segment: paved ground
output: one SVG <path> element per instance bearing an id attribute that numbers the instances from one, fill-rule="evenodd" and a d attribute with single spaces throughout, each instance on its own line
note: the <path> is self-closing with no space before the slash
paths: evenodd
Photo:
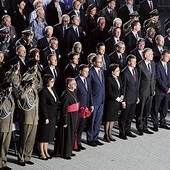
<path id="1" fill-rule="evenodd" d="M 102 170 L 170 170 L 170 130 L 159 129 L 159 132 L 156 132 L 152 135 L 144 134 L 144 136 L 137 136 L 137 138 L 129 138 L 125 141 L 118 138 L 118 131 L 116 127 L 113 130 L 113 135 L 115 136 L 116 142 L 106 143 L 105 141 L 103 146 L 99 146 L 94 148 L 87 145 L 83 144 L 87 149 L 75 154 L 78 155 L 71 160 L 66 160 L 59 158 L 54 158 L 51 160 L 45 161 L 38 159 L 35 155 L 32 159 L 36 165 L 27 165 L 26 167 L 22 167 L 16 164 L 16 156 L 9 155 L 9 161 L 8 165 L 14 169 L 12 170 L 91 170 L 89 169 Z M 103 136 L 103 126 L 100 133 L 101 140 Z M 133 131 L 135 134 L 135 125 L 133 122 Z M 50 148 L 53 149 L 53 145 L 50 145 Z M 168 116 L 168 120 L 170 120 L 170 116 Z M 85 133 L 84 138 L 85 140 Z"/>

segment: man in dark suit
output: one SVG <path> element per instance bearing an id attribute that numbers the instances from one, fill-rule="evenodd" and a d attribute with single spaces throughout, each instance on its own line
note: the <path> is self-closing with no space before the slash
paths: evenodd
<path id="1" fill-rule="evenodd" d="M 131 26 L 132 30 L 127 34 L 126 34 L 125 38 L 125 42 L 127 49 L 126 48 L 127 53 L 129 53 L 136 47 L 136 43 L 138 39 L 142 37 L 141 32 L 140 34 L 141 29 L 141 25 L 139 21 L 133 21 L 131 24 Z"/>
<path id="2" fill-rule="evenodd" d="M 142 23 L 142 26 L 145 20 L 150 18 L 150 14 L 149 14 L 152 10 L 156 8 L 156 5 L 153 0 L 144 0 L 140 2 L 139 7 L 139 11 L 138 9 L 139 12 L 141 25 Z"/>
<path id="3" fill-rule="evenodd" d="M 49 54 L 47 57 L 48 62 L 48 66 L 43 69 L 42 72 L 42 78 L 45 74 L 49 74 L 53 76 L 55 80 L 55 82 L 54 87 L 58 95 L 59 96 L 60 96 L 62 92 L 61 85 L 61 76 L 59 67 L 57 65 L 58 63 L 56 55 L 52 54 Z"/>
<path id="4" fill-rule="evenodd" d="M 49 42 L 53 34 L 53 27 L 51 26 L 47 26 L 44 31 L 44 35 L 45 33 L 44 37 L 38 40 L 37 45 L 38 49 L 41 51 L 49 45 Z"/>
<path id="5" fill-rule="evenodd" d="M 149 131 L 147 127 L 148 120 L 148 116 L 150 115 L 153 97 L 155 94 L 155 88 L 156 80 L 155 82 L 156 77 L 155 72 L 155 63 L 153 60 L 153 53 L 152 49 L 148 48 L 145 48 L 143 52 L 143 55 L 145 59 L 141 61 L 138 65 L 140 79 L 139 92 L 139 97 L 140 101 L 136 112 L 136 126 L 138 131 L 138 135 L 143 135 L 143 132 L 149 134 L 153 134 L 153 132 Z"/>
<path id="6" fill-rule="evenodd" d="M 76 78 L 77 86 L 77 94 L 78 100 L 80 103 L 80 108 L 85 107 L 87 107 L 92 113 L 94 109 L 92 98 L 92 94 L 90 81 L 88 76 L 89 74 L 89 69 L 88 65 L 83 64 L 79 66 L 79 74 Z M 86 149 L 81 145 L 81 136 L 86 125 L 87 119 L 86 117 L 82 117 L 81 113 L 80 112 L 79 117 L 77 132 L 77 138 L 78 150 L 82 150 Z"/>
<path id="7" fill-rule="evenodd" d="M 167 49 L 170 49 L 170 28 L 166 31 L 167 35 L 167 36 L 164 37 L 165 43 L 166 44 L 164 44 Z"/>
<path id="8" fill-rule="evenodd" d="M 60 0 L 51 0 L 51 2 L 47 5 L 45 13 L 46 17 L 47 24 L 51 26 L 54 26 L 56 24 L 61 23 L 61 19 L 62 15 L 66 13 L 66 11 L 67 13 L 66 8 L 64 3 L 59 1 Z"/>
<path id="9" fill-rule="evenodd" d="M 135 12 L 133 11 L 137 11 L 137 9 L 133 2 L 133 0 L 125 0 L 125 2 L 126 4 L 121 6 L 118 11 L 118 16 L 122 21 L 123 24 L 125 24 L 128 20 L 129 22 L 130 18 L 129 14 Z"/>
<path id="10" fill-rule="evenodd" d="M 160 114 L 160 127 L 165 129 L 169 129 L 170 131 L 170 127 L 168 127 L 166 121 L 166 116 L 168 111 L 170 92 L 170 62 L 169 64 L 170 56 L 170 51 L 168 50 L 164 50 L 161 55 L 162 57 L 160 61 L 156 64 L 156 94 L 155 94 L 153 110 L 151 116 L 153 124 L 153 129 L 154 131 L 158 131 L 158 111 Z"/>
<path id="11" fill-rule="evenodd" d="M 161 58 L 161 55 L 163 51 L 166 47 L 164 45 L 164 37 L 162 35 L 158 35 L 155 37 L 155 41 L 156 43 L 153 50 L 154 52 L 154 60 L 156 64 Z"/>
<path id="12" fill-rule="evenodd" d="M 106 21 L 106 29 L 107 27 L 108 31 L 113 24 L 113 20 L 117 17 L 117 11 L 115 9 L 116 5 L 116 1 L 114 0 L 107 0 L 107 6 L 100 11 L 99 14 L 100 16 L 105 17 Z"/>
<path id="13" fill-rule="evenodd" d="M 42 49 L 42 54 L 40 58 L 40 61 L 44 68 L 48 65 L 47 58 L 48 55 L 50 54 L 54 54 L 56 55 L 58 62 L 61 57 L 58 47 L 58 39 L 56 37 L 52 37 L 49 41 L 49 46 L 47 47 L 43 50 Z"/>
<path id="14" fill-rule="evenodd" d="M 140 38 L 137 40 L 136 47 L 136 48 L 129 53 L 132 54 L 135 56 L 136 56 L 137 63 L 144 59 L 143 56 L 143 51 L 145 47 L 145 39 L 144 38 Z"/>
<path id="15" fill-rule="evenodd" d="M 81 4 L 79 0 L 74 0 L 73 3 L 72 9 L 73 8 L 68 14 L 71 18 L 74 14 L 75 15 L 78 16 L 80 21 L 80 27 L 81 25 L 84 29 L 86 24 L 85 15 L 85 11 L 81 9 Z"/>
<path id="16" fill-rule="evenodd" d="M 146 46 L 144 47 L 149 48 L 153 49 L 154 48 L 156 43 L 155 40 L 155 33 L 156 33 L 154 28 L 150 27 L 146 30 L 145 45 Z"/>
<path id="17" fill-rule="evenodd" d="M 121 28 L 117 27 L 114 27 L 112 30 L 112 34 L 110 38 L 108 38 L 105 42 L 106 50 L 106 54 L 108 54 L 108 55 L 114 51 L 115 51 L 115 44 L 120 41 L 121 32 Z"/>
<path id="18" fill-rule="evenodd" d="M 125 52 L 125 43 L 123 41 L 119 41 L 119 42 L 115 44 L 116 50 L 109 55 L 110 60 L 110 64 L 116 63 L 117 65 L 118 63 L 121 71 L 127 64 L 127 56 Z"/>
<path id="19" fill-rule="evenodd" d="M 92 115 L 89 119 L 87 127 L 87 143 L 91 146 L 104 145 L 98 140 L 98 136 L 100 131 L 100 127 L 102 122 L 103 112 L 105 97 L 105 80 L 102 68 L 102 62 L 103 64 L 101 57 L 98 56 L 93 58 L 94 65 L 95 66 L 91 67 L 89 75 L 91 81 L 92 95 L 93 102 L 94 106 L 94 111 Z"/>
<path id="20" fill-rule="evenodd" d="M 67 29 L 65 33 L 66 49 L 67 53 L 68 53 L 72 50 L 73 44 L 77 41 L 82 42 L 84 37 L 83 28 L 78 24 L 80 24 L 80 20 L 78 16 L 77 15 L 73 15 L 71 18 L 72 25 Z"/>
<path id="21" fill-rule="evenodd" d="M 121 77 L 123 89 L 124 99 L 123 104 L 125 107 L 122 111 L 119 118 L 119 137 L 122 139 L 127 139 L 126 135 L 127 136 L 132 137 L 136 137 L 136 135 L 133 135 L 130 130 L 131 130 L 131 123 L 135 114 L 136 104 L 139 103 L 139 77 L 138 72 L 136 68 L 137 59 L 136 58 L 134 55 L 130 54 L 127 59 L 128 65 L 122 70 Z"/>

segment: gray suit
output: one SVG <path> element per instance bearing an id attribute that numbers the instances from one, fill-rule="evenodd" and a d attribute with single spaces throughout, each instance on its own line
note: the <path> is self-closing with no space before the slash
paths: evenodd
<path id="1" fill-rule="evenodd" d="M 155 62 L 153 61 L 151 61 L 151 66 L 152 74 L 150 75 L 147 67 L 144 60 L 138 63 L 140 64 L 138 65 L 139 69 L 140 80 L 139 91 L 139 96 L 140 102 L 138 106 L 138 110 L 136 112 L 136 126 L 138 130 L 146 130 L 147 128 L 147 118 L 150 113 L 152 104 L 152 100 L 154 95 L 156 81 L 155 68 Z"/>
<path id="2" fill-rule="evenodd" d="M 3 98 L 0 102 L 0 168 L 5 167 L 6 167 L 7 158 L 7 154 L 9 147 L 11 139 L 12 126 L 13 120 L 13 114 L 15 106 L 14 100 L 11 94 L 9 96 L 4 99 Z M 5 116 L 7 112 L 8 113 L 10 114 L 7 116 Z"/>

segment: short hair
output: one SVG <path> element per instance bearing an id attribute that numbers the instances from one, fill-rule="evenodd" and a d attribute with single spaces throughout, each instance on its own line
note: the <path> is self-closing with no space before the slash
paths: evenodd
<path id="1" fill-rule="evenodd" d="M 130 61 L 132 59 L 136 59 L 136 56 L 132 54 L 129 54 L 127 57 L 127 61 Z"/>
<path id="2" fill-rule="evenodd" d="M 139 38 L 136 43 L 137 44 L 142 43 L 140 42 L 145 42 L 145 39 L 143 38 Z"/>
<path id="3" fill-rule="evenodd" d="M 46 87 L 47 87 L 49 82 L 53 79 L 55 78 L 53 76 L 49 74 L 45 74 L 43 78 L 43 86 Z"/>
<path id="4" fill-rule="evenodd" d="M 54 40 L 58 41 L 59 40 L 55 37 L 51 37 L 49 41 L 49 43 L 52 43 L 50 42 Z"/>
<path id="5" fill-rule="evenodd" d="M 112 29 L 112 33 L 114 36 L 117 29 L 118 29 L 122 30 L 121 29 L 120 27 L 113 27 Z"/>
<path id="6" fill-rule="evenodd" d="M 142 53 L 143 53 L 144 58 L 145 57 L 147 52 L 150 50 L 153 50 L 150 48 L 145 48 Z"/>
<path id="7" fill-rule="evenodd" d="M 40 50 L 37 48 L 32 48 L 31 50 L 30 48 L 29 54 L 30 58 L 32 58 L 33 59 L 37 53 L 40 53 Z"/>
<path id="8" fill-rule="evenodd" d="M 63 20 L 64 17 L 68 17 L 70 20 L 70 16 L 67 14 L 63 14 L 61 18 Z"/>
<path id="9" fill-rule="evenodd" d="M 73 60 L 74 56 L 78 55 L 78 53 L 74 52 L 70 52 L 68 55 L 68 59 L 71 60 Z"/>
<path id="10" fill-rule="evenodd" d="M 137 20 L 135 20 L 131 23 L 131 27 L 132 29 L 139 23 L 141 23 Z"/>
<path id="11" fill-rule="evenodd" d="M 170 50 L 166 49 L 164 51 L 163 49 L 162 56 L 164 56 L 166 54 L 170 54 Z"/>
<path id="12" fill-rule="evenodd" d="M 105 46 L 106 45 L 102 42 L 99 42 L 96 46 L 96 48 L 98 51 L 101 46 Z"/>
<path id="13" fill-rule="evenodd" d="M 47 57 L 47 61 L 50 61 L 53 56 L 55 56 L 57 60 L 57 58 L 55 54 L 49 54 Z"/>
<path id="14" fill-rule="evenodd" d="M 113 27 L 117 22 L 117 24 L 121 24 L 122 26 L 122 20 L 119 18 L 115 18 L 113 21 Z"/>
<path id="15" fill-rule="evenodd" d="M 79 71 L 81 71 L 85 68 L 89 68 L 88 65 L 84 64 L 81 64 L 79 67 Z"/>
<path id="16" fill-rule="evenodd" d="M 87 56 L 87 60 L 91 60 L 89 59 L 93 58 L 97 56 L 96 53 L 91 53 Z"/>
<path id="17" fill-rule="evenodd" d="M 111 72 L 114 71 L 118 68 L 119 68 L 119 64 L 111 64 L 109 67 L 109 73 L 113 73 Z"/>
<path id="18" fill-rule="evenodd" d="M 159 34 L 159 36 L 158 34 L 155 38 L 156 43 L 157 42 L 159 38 L 165 38 L 163 36 Z"/>
<path id="19" fill-rule="evenodd" d="M 48 29 L 52 29 L 53 31 L 53 27 L 51 26 L 46 26 L 44 30 L 44 33 L 47 33 L 48 31 Z"/>
<path id="20" fill-rule="evenodd" d="M 155 30 L 153 27 L 149 27 L 148 29 L 147 27 L 146 33 L 147 37 L 148 35 L 151 31 L 152 30 L 156 31 Z"/>
<path id="21" fill-rule="evenodd" d="M 93 63 L 97 61 L 97 59 L 101 59 L 101 57 L 97 55 L 93 57 L 92 61 Z"/>
<path id="22" fill-rule="evenodd" d="M 72 15 L 71 17 L 71 21 L 73 21 L 75 17 L 79 17 L 76 15 Z"/>
<path id="23" fill-rule="evenodd" d="M 120 41 L 115 44 L 115 48 L 119 48 L 121 44 L 122 45 L 124 45 L 126 44 L 122 41 Z"/>
<path id="24" fill-rule="evenodd" d="M 106 20 L 105 17 L 99 17 L 97 20 L 97 24 L 99 24 L 100 20 Z"/>
<path id="25" fill-rule="evenodd" d="M 34 10 L 36 8 L 39 3 L 43 3 L 42 0 L 35 0 L 33 3 Z"/>
<path id="26" fill-rule="evenodd" d="M 25 49 L 25 46 L 23 45 L 19 45 L 16 47 L 16 51 L 17 53 L 20 49 L 20 48 L 24 47 Z"/>

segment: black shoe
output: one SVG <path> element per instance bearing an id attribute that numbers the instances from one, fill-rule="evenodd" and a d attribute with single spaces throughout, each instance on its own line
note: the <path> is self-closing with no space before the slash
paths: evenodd
<path id="1" fill-rule="evenodd" d="M 76 156 L 76 154 L 72 153 L 71 155 L 72 157 Z"/>
<path id="2" fill-rule="evenodd" d="M 22 166 L 26 166 L 26 163 L 24 162 L 18 161 L 18 165 Z"/>
<path id="3" fill-rule="evenodd" d="M 127 138 L 125 134 L 119 134 L 119 138 L 124 139 L 122 140 L 127 140 Z"/>
<path id="4" fill-rule="evenodd" d="M 144 129 L 143 132 L 147 134 L 154 134 L 154 133 L 148 130 L 149 129 Z"/>
<path id="5" fill-rule="evenodd" d="M 110 140 L 108 136 L 109 135 L 104 135 L 104 141 L 109 142 L 110 142 Z"/>
<path id="6" fill-rule="evenodd" d="M 39 156 L 39 159 L 44 160 L 48 160 L 48 158 L 47 157 Z"/>
<path id="7" fill-rule="evenodd" d="M 47 159 L 52 159 L 52 156 L 50 155 L 51 156 L 47 156 Z"/>
<path id="8" fill-rule="evenodd" d="M 153 126 L 153 131 L 158 132 L 158 126 L 153 125 L 155 126 Z"/>
<path id="9" fill-rule="evenodd" d="M 67 160 L 71 160 L 72 159 L 71 156 L 64 156 L 66 157 L 62 157 Z"/>
<path id="10" fill-rule="evenodd" d="M 97 143 L 95 144 L 98 145 L 105 145 L 103 143 L 98 140 L 93 142 Z"/>
<path id="11" fill-rule="evenodd" d="M 34 162 L 30 161 L 25 161 L 25 163 L 30 165 L 34 165 Z"/>
<path id="12" fill-rule="evenodd" d="M 98 145 L 93 141 L 87 141 L 87 144 L 93 147 L 96 147 Z"/>
<path id="13" fill-rule="evenodd" d="M 5 167 L 3 167 L 2 170 L 11 170 L 13 169 L 7 166 Z"/>
<path id="14" fill-rule="evenodd" d="M 86 150 L 85 146 L 84 148 L 81 144 L 77 146 L 79 147 L 78 148 L 81 150 Z"/>
<path id="15" fill-rule="evenodd" d="M 110 141 L 116 141 L 116 139 L 115 139 L 111 136 L 109 136 Z"/>
<path id="16" fill-rule="evenodd" d="M 165 129 L 170 130 L 170 127 L 166 125 L 162 126 L 160 124 L 160 128 L 164 128 Z"/>
<path id="17" fill-rule="evenodd" d="M 127 135 L 126 136 L 134 138 L 136 137 L 138 137 L 130 132 L 125 134 Z"/>
<path id="18" fill-rule="evenodd" d="M 138 132 L 137 132 L 139 136 L 142 136 L 143 135 L 143 131 L 142 130 L 138 130 Z"/>
<path id="19" fill-rule="evenodd" d="M 82 151 L 81 150 L 80 148 L 76 148 L 78 149 L 73 149 L 73 151 L 78 152 Z"/>

